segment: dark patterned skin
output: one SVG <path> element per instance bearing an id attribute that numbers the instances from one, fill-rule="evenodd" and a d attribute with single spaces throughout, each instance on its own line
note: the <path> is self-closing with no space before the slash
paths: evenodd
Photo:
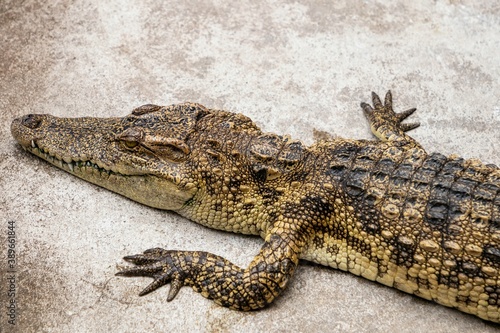
<path id="1" fill-rule="evenodd" d="M 373 107 L 363 102 L 362 107 L 374 134 L 381 140 L 324 139 L 308 147 L 286 136 L 264 133 L 247 117 L 190 103 L 168 106 L 144 105 L 123 118 L 58 118 L 47 115 L 27 115 L 12 122 L 12 134 L 23 148 L 73 174 L 149 206 L 176 211 L 194 221 L 208 227 L 240 233 L 260 235 L 265 241 L 261 250 L 248 267 L 239 267 L 220 256 L 205 252 L 152 249 L 124 259 L 132 264 L 116 274 L 123 276 L 149 276 L 155 280 L 140 293 L 142 296 L 170 282 L 169 302 L 185 284 L 222 306 L 240 310 L 260 309 L 271 303 L 286 287 L 301 258 L 350 272 L 494 322 L 500 321 L 500 171 L 498 167 L 452 155 L 429 154 L 405 132 L 419 125 L 400 123 L 416 109 L 396 114 L 393 109 L 390 91 L 383 102 L 373 93 Z"/>

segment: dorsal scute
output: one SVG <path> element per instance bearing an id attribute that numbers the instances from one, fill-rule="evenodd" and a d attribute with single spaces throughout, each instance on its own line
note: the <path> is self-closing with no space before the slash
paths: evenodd
<path id="1" fill-rule="evenodd" d="M 253 139 L 249 149 L 250 162 L 257 179 L 261 181 L 268 181 L 276 179 L 293 170 L 302 159 L 303 161 L 305 154 L 305 149 L 300 141 L 293 140 L 287 136 L 281 136 L 269 133 L 265 133 Z"/>

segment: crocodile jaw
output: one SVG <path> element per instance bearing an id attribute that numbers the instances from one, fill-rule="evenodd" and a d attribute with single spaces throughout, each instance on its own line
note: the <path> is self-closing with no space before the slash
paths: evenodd
<path id="1" fill-rule="evenodd" d="M 112 156 L 106 160 L 97 158 L 92 149 L 96 152 L 111 151 L 108 146 L 112 144 L 109 139 L 114 136 L 113 129 L 116 129 L 121 118 L 60 118 L 48 115 L 29 115 L 15 119 L 12 123 L 11 130 L 13 136 L 23 149 L 80 178 L 125 196 L 133 200 L 155 208 L 170 210 L 179 210 L 195 195 L 195 189 L 191 186 L 179 187 L 179 183 L 154 169 L 149 173 L 144 170 L 114 165 Z M 94 145 L 82 141 L 95 139 L 97 136 L 101 139 Z M 79 120 L 83 122 L 85 126 L 78 128 L 71 126 L 78 125 Z M 92 135 L 84 135 L 85 131 Z M 96 134 L 97 129 L 102 132 Z"/>

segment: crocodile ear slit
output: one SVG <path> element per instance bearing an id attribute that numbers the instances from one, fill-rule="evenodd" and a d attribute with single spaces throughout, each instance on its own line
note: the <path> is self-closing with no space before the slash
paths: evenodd
<path id="1" fill-rule="evenodd" d="M 156 138 L 153 140 L 145 140 L 144 145 L 159 157 L 163 157 L 170 160 L 175 161 L 181 161 L 185 159 L 190 152 L 189 146 L 183 141 L 179 139 L 175 138 Z"/>
<path id="2" fill-rule="evenodd" d="M 187 144 L 184 142 L 178 139 L 172 138 L 169 138 L 165 139 L 164 145 L 174 147 L 179 150 L 184 154 L 186 154 L 186 155 L 190 153 L 190 150 Z"/>

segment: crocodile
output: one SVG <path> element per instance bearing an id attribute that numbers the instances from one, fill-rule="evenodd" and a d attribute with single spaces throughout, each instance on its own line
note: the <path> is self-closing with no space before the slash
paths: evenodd
<path id="1" fill-rule="evenodd" d="M 167 300 L 171 302 L 184 285 L 223 306 L 243 311 L 260 309 L 268 305 L 285 289 L 301 259 L 349 272 L 496 323 L 500 321 L 500 170 L 497 166 L 457 156 L 428 153 L 406 132 L 420 125 L 401 122 L 414 112 L 415 108 L 399 113 L 394 112 L 390 90 L 383 101 L 372 92 L 372 104 L 361 103 L 362 108 L 376 140 L 356 140 L 337 137 L 323 138 L 308 146 L 290 137 L 263 132 L 252 120 L 241 114 L 207 108 L 199 104 L 189 103 L 161 106 L 149 104 L 136 108 L 128 116 L 111 118 L 60 118 L 45 114 L 31 114 L 15 119 L 11 126 L 12 135 L 24 149 L 74 175 L 148 206 L 174 211 L 206 227 L 238 233 L 262 236 L 264 244 L 247 268 L 240 267 L 218 255 L 200 251 L 169 250 L 156 248 L 123 258 L 128 264 L 119 267 L 118 276 L 150 276 L 153 280 L 139 295 L 145 295 L 166 284 L 170 284 Z"/>

